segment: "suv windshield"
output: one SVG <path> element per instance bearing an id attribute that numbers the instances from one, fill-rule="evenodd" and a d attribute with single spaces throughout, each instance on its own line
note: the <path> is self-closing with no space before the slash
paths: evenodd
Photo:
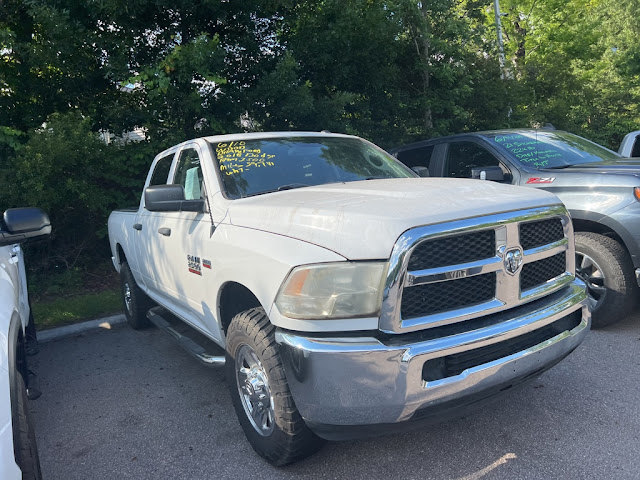
<path id="1" fill-rule="evenodd" d="M 483 134 L 493 144 L 524 165 L 536 168 L 562 168 L 573 165 L 614 160 L 620 158 L 618 154 L 604 147 L 576 135 L 560 131 L 533 131 L 518 133 L 514 132 Z"/>
<path id="2" fill-rule="evenodd" d="M 381 178 L 403 178 L 416 176 L 413 172 L 382 150 L 357 138 L 319 137 L 298 137 L 255 139 L 240 141 L 211 143 L 227 198 L 235 199 L 275 191 L 307 186 Z"/>

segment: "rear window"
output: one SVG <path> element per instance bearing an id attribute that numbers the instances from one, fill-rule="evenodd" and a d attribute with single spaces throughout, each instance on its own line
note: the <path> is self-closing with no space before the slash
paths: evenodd
<path id="1" fill-rule="evenodd" d="M 381 178 L 397 178 L 416 177 L 411 171 L 384 151 L 366 142 L 356 138 L 322 137 L 293 137 L 274 139 L 259 139 L 242 141 L 211 143 L 222 181 L 227 197 L 234 199 L 276 191 L 307 186 Z"/>
<path id="2" fill-rule="evenodd" d="M 406 150 L 398 152 L 397 157 L 402 163 L 409 167 L 420 167 L 420 166 L 429 168 L 432 154 L 434 149 L 434 145 L 427 146 Z"/>
<path id="3" fill-rule="evenodd" d="M 163 157 L 158 160 L 156 164 L 149 183 L 149 186 L 166 184 L 174 155 L 173 153 L 169 155 L 164 157 Z"/>

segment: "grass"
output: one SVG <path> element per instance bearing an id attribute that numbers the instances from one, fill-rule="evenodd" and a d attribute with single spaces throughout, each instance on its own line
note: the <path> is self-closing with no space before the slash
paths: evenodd
<path id="1" fill-rule="evenodd" d="M 117 313 L 122 312 L 122 302 L 119 289 L 111 289 L 96 293 L 82 293 L 46 301 L 32 302 L 33 315 L 39 330 L 62 325 L 66 325 Z"/>
<path id="2" fill-rule="evenodd" d="M 76 323 L 122 312 L 122 303 L 117 274 L 110 263 L 106 263 L 94 267 L 90 270 L 76 269 L 71 269 L 60 272 L 51 272 L 29 275 L 29 293 L 36 326 L 40 330 L 52 327 Z"/>

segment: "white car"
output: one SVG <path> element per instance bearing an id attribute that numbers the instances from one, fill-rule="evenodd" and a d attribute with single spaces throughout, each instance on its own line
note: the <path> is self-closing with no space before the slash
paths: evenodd
<path id="1" fill-rule="evenodd" d="M 49 219 L 45 213 L 36 208 L 16 208 L 5 210 L 0 227 L 0 479 L 41 479 L 41 474 L 34 430 L 30 419 L 27 401 L 29 378 L 29 372 L 27 366 L 27 341 L 30 313 L 23 256 L 20 243 L 27 239 L 49 234 L 51 229 Z"/>

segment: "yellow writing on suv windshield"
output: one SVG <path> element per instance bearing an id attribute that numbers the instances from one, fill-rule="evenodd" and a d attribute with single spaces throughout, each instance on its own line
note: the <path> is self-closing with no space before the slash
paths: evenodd
<path id="1" fill-rule="evenodd" d="M 217 143 L 216 148 L 216 156 L 218 160 L 220 171 L 228 175 L 232 175 L 246 172 L 253 169 L 267 167 L 273 167 L 275 164 L 275 155 L 264 152 L 258 148 L 248 148 L 243 140 L 238 142 Z"/>

